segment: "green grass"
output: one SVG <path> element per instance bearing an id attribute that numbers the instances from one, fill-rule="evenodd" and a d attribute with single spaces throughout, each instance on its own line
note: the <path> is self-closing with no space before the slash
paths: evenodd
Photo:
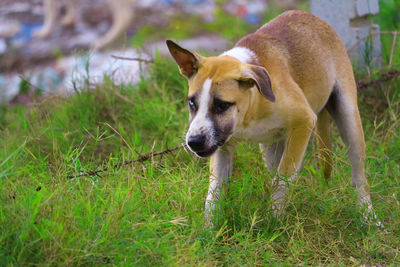
<path id="1" fill-rule="evenodd" d="M 204 228 L 203 211 L 208 185 L 208 163 L 181 150 L 171 155 L 122 168 L 112 168 L 113 164 L 148 152 L 178 145 L 188 126 L 185 100 L 187 87 L 186 82 L 178 73 L 175 64 L 170 60 L 157 59 L 151 70 L 150 76 L 134 86 L 113 86 L 111 82 L 94 90 L 84 91 L 69 98 L 55 96 L 44 99 L 28 108 L 19 106 L 3 109 L 0 121 L 0 266 L 109 265 L 139 266 L 172 265 L 177 266 L 216 265 L 331 264 L 337 265 L 380 264 L 384 265 L 399 263 L 400 208 L 399 179 L 400 146 L 399 83 L 389 83 L 377 90 L 363 91 L 360 95 L 360 103 L 367 143 L 367 174 L 370 182 L 372 199 L 378 216 L 385 223 L 386 231 L 382 232 L 372 225 L 362 225 L 355 192 L 350 185 L 350 170 L 345 148 L 335 132 L 334 152 L 335 166 L 332 179 L 325 183 L 318 168 L 314 140 L 310 144 L 300 176 L 290 187 L 286 216 L 282 221 L 271 217 L 271 181 L 274 176 L 266 171 L 256 145 L 241 144 L 235 156 L 235 166 L 229 189 L 225 191 L 221 211 L 214 230 Z M 96 169 L 110 165 L 111 170 L 98 176 L 67 179 L 67 175 L 83 170 Z"/>
<path id="2" fill-rule="evenodd" d="M 381 31 L 399 31 L 400 27 L 400 0 L 379 0 L 380 7 L 380 11 L 379 15 L 374 18 L 374 22 L 380 25 Z M 393 40 L 394 36 L 389 34 L 385 34 L 381 36 L 382 48 L 382 54 L 384 62 L 388 64 L 392 50 Z M 399 58 L 400 50 L 400 43 L 398 35 L 397 37 L 397 42 L 395 42 L 393 60 L 392 64 L 399 66 L 400 64 L 400 56 Z"/>

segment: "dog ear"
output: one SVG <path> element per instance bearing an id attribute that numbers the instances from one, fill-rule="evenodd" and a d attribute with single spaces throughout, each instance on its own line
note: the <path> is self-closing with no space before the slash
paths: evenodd
<path id="1" fill-rule="evenodd" d="M 171 54 L 174 59 L 178 65 L 181 73 L 182 74 L 188 78 L 190 78 L 197 72 L 199 65 L 200 56 L 192 52 L 181 47 L 172 41 L 167 39 L 166 43 Z"/>
<path id="2" fill-rule="evenodd" d="M 243 70 L 243 75 L 244 76 L 239 79 L 239 85 L 245 87 L 249 88 L 255 85 L 263 96 L 272 102 L 275 102 L 275 96 L 272 90 L 272 86 L 271 82 L 270 77 L 267 71 L 264 67 L 254 65 L 250 65 Z"/>

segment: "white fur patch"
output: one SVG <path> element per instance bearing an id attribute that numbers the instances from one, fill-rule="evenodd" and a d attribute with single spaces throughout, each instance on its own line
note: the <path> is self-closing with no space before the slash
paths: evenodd
<path id="1" fill-rule="evenodd" d="M 244 63 L 249 63 L 253 61 L 257 61 L 257 58 L 254 52 L 248 48 L 244 47 L 235 47 L 231 49 L 227 51 L 226 51 L 219 56 L 225 56 L 225 55 L 233 57 Z"/>
<path id="2" fill-rule="evenodd" d="M 208 111 L 209 107 L 210 97 L 210 92 L 212 81 L 209 77 L 204 82 L 202 90 L 198 98 L 198 110 L 196 115 L 191 124 L 186 137 L 186 143 L 188 143 L 188 137 L 205 134 L 213 139 L 212 122 L 207 116 Z"/>
<path id="3" fill-rule="evenodd" d="M 207 78 L 204 83 L 203 86 L 202 91 L 200 95 L 198 103 L 199 103 L 199 106 L 198 115 L 204 115 L 205 116 L 208 111 L 208 109 L 210 98 L 210 92 L 212 81 L 211 79 Z"/>
<path id="4" fill-rule="evenodd" d="M 246 127 L 240 127 L 236 128 L 234 135 L 236 138 L 250 142 L 257 143 L 263 143 L 268 145 L 279 140 L 283 137 L 283 126 L 282 119 L 277 112 L 273 112 L 266 118 L 262 119 L 258 121 L 253 121 L 249 123 Z"/>

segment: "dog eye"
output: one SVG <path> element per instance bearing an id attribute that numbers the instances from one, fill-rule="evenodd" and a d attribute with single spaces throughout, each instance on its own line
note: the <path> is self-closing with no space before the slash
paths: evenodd
<path id="1" fill-rule="evenodd" d="M 218 99 L 215 99 L 214 102 L 213 109 L 212 107 L 212 112 L 215 114 L 219 114 L 223 113 L 229 109 L 234 103 L 222 101 Z"/>
<path id="2" fill-rule="evenodd" d="M 188 102 L 189 107 L 191 110 L 195 110 L 196 109 L 196 105 L 193 99 L 189 99 Z"/>

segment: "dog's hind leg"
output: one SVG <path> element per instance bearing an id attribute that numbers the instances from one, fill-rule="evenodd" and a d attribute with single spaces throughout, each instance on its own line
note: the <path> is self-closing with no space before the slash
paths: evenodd
<path id="1" fill-rule="evenodd" d="M 61 24 L 64 26 L 69 26 L 73 25 L 75 20 L 76 6 L 75 0 L 67 0 L 66 7 L 66 12 L 62 19 L 61 20 Z"/>
<path id="2" fill-rule="evenodd" d="M 260 146 L 260 150 L 262 154 L 263 159 L 267 167 L 270 172 L 275 172 L 279 164 L 284 150 L 285 144 L 285 140 L 281 140 L 269 146 L 266 145 L 261 143 L 259 146 Z"/>
<path id="3" fill-rule="evenodd" d="M 44 0 L 44 12 L 45 10 L 44 17 L 44 23 L 42 28 L 37 31 L 33 34 L 34 37 L 43 38 L 45 38 L 49 36 L 53 29 L 56 22 L 57 15 L 57 0 Z"/>
<path id="4" fill-rule="evenodd" d="M 93 49 L 101 49 L 105 47 L 110 44 L 123 34 L 127 29 L 132 19 L 133 12 L 131 7 L 131 3 L 126 0 L 108 0 L 108 4 L 111 9 L 112 13 L 112 24 L 111 28 L 107 31 L 105 35 L 98 40 L 93 44 Z"/>
<path id="5" fill-rule="evenodd" d="M 323 169 L 325 179 L 328 179 L 330 177 L 332 169 L 332 163 L 331 140 L 331 133 L 330 135 L 331 130 L 330 119 L 328 111 L 324 108 L 318 115 L 315 133 L 317 144 L 318 157 L 321 164 L 320 164 Z"/>
<path id="6" fill-rule="evenodd" d="M 205 214 L 206 226 L 211 227 L 213 226 L 212 220 L 216 212 L 218 212 L 218 207 L 216 210 L 216 203 L 219 199 L 221 192 L 223 184 L 227 182 L 232 172 L 233 160 L 234 146 L 225 145 L 225 146 L 217 150 L 211 158 L 210 163 L 210 182 L 209 186 L 208 193 L 205 204 Z"/>
<path id="7" fill-rule="evenodd" d="M 358 194 L 358 199 L 361 207 L 367 207 L 367 212 L 364 219 L 368 219 L 371 214 L 374 217 L 370 219 L 377 219 L 372 209 L 372 204 L 370 195 L 368 182 L 365 176 L 364 170 L 365 152 L 365 144 L 363 131 L 357 103 L 357 96 L 356 87 L 353 79 L 342 79 L 335 87 L 329 100 L 326 107 L 329 112 L 336 123 L 343 141 L 348 149 L 348 155 L 350 160 L 352 173 L 351 184 L 356 190 Z M 382 225 L 379 221 L 376 225 Z"/>

